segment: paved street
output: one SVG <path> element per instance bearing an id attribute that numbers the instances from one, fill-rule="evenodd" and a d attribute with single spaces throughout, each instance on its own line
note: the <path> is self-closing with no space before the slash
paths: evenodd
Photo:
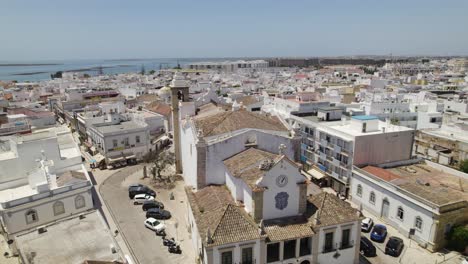
<path id="1" fill-rule="evenodd" d="M 144 264 L 157 263 L 193 263 L 195 259 L 186 227 L 187 226 L 185 214 L 186 206 L 186 197 L 184 191 L 182 182 L 178 182 L 176 188 L 170 191 L 166 190 L 155 190 L 157 194 L 157 200 L 162 201 L 167 209 L 171 212 L 172 218 L 165 221 L 168 237 L 174 237 L 181 243 L 182 255 L 172 254 L 168 253 L 167 248 L 162 243 L 162 238 L 155 235 L 155 233 L 144 227 L 145 213 L 140 206 L 135 206 L 132 201 L 128 198 L 128 186 L 132 183 L 142 183 L 148 185 L 149 179 L 141 180 L 143 174 L 141 165 L 131 167 L 127 167 L 116 172 L 108 177 L 100 186 L 99 191 L 107 206 L 112 215 L 119 220 L 117 224 L 120 231 L 120 235 L 126 240 L 138 263 Z M 169 200 L 170 192 L 174 192 L 175 200 Z M 176 221 L 178 224 L 178 232 L 176 232 Z"/>

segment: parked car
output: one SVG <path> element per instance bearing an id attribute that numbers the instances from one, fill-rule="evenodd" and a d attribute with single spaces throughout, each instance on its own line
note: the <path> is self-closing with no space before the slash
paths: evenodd
<path id="1" fill-rule="evenodd" d="M 143 186 L 141 187 L 135 187 L 129 188 L 129 198 L 132 199 L 133 199 L 135 195 L 140 194 L 147 194 L 151 196 L 156 197 L 156 193 L 151 189 L 149 187 Z"/>
<path id="2" fill-rule="evenodd" d="M 378 242 L 384 242 L 387 235 L 387 229 L 385 225 L 378 224 L 373 227 L 370 237 L 371 237 L 371 240 Z"/>
<path id="3" fill-rule="evenodd" d="M 376 249 L 372 242 L 367 238 L 363 236 L 361 236 L 360 245 L 360 250 L 363 254 L 363 255 L 367 257 L 371 257 L 376 256 Z"/>
<path id="4" fill-rule="evenodd" d="M 138 194 L 134 196 L 134 205 L 141 204 L 142 204 L 146 201 L 154 201 L 154 197 L 147 194 Z"/>
<path id="5" fill-rule="evenodd" d="M 361 230 L 364 232 L 370 232 L 370 231 L 372 228 L 374 224 L 372 219 L 368 217 L 364 219 L 363 219 L 361 223 Z"/>
<path id="6" fill-rule="evenodd" d="M 397 237 L 391 236 L 388 241 L 385 247 L 385 254 L 392 255 L 390 256 L 398 257 L 401 253 L 403 249 L 404 245 L 404 243 L 402 239 Z"/>
<path id="7" fill-rule="evenodd" d="M 169 211 L 157 208 L 151 208 L 147 210 L 146 217 L 148 218 L 152 218 L 150 217 L 157 219 L 167 219 L 171 218 L 171 215 Z"/>
<path id="8" fill-rule="evenodd" d="M 161 202 L 154 200 L 147 200 L 149 201 L 144 201 L 142 207 L 143 211 L 146 211 L 151 208 L 155 208 L 164 209 L 164 204 Z"/>
<path id="9" fill-rule="evenodd" d="M 128 188 L 129 193 L 131 189 L 134 188 L 143 187 L 147 187 L 147 186 L 140 184 L 130 184 Z"/>
<path id="10" fill-rule="evenodd" d="M 164 224 L 157 220 L 153 218 L 149 218 L 145 220 L 144 225 L 148 228 L 156 232 L 160 232 L 165 230 L 166 226 Z"/>

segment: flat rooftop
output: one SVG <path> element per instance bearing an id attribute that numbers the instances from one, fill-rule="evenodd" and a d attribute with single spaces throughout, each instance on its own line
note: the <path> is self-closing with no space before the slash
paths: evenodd
<path id="1" fill-rule="evenodd" d="M 343 134 L 353 137 L 360 136 L 369 135 L 373 135 L 386 133 L 397 132 L 409 131 L 414 130 L 407 127 L 388 124 L 385 122 L 378 120 L 378 129 L 376 130 L 364 132 L 363 133 L 359 126 L 357 129 L 354 123 L 347 121 L 344 125 L 341 121 L 329 122 L 320 122 L 326 125 L 320 128 L 325 130 L 329 129 L 328 128 L 342 133 Z M 384 131 L 385 128 L 385 133 Z"/>
<path id="2" fill-rule="evenodd" d="M 114 245 L 117 251 L 120 251 L 108 229 L 105 225 L 102 217 L 98 211 L 94 211 L 85 215 L 85 218 L 81 220 L 77 217 L 59 222 L 46 227 L 47 232 L 40 234 L 36 231 L 21 235 L 16 238 L 17 243 L 24 260 L 32 259 L 31 263 L 39 264 L 58 263 L 80 264 L 89 259 L 106 261 L 110 261 L 123 258 L 117 253 L 113 254 L 110 249 L 110 245 Z"/>
<path id="3" fill-rule="evenodd" d="M 391 183 L 411 193 L 435 204 L 439 206 L 456 202 L 468 200 L 468 180 L 463 178 L 438 169 L 439 168 L 432 167 L 425 163 L 418 163 L 418 164 L 398 166 L 384 169 L 382 168 L 371 166 L 367 166 L 361 169 L 381 179 Z"/>
<path id="4" fill-rule="evenodd" d="M 104 134 L 109 133 L 111 133 L 128 130 L 132 130 L 144 128 L 144 126 L 136 122 L 132 121 L 125 121 L 127 122 L 122 122 L 119 124 L 98 125 L 95 124 L 95 128 L 100 132 Z"/>
<path id="5" fill-rule="evenodd" d="M 28 184 L 17 187 L 1 190 L 0 191 L 0 202 L 5 202 L 14 200 L 34 195 L 38 193 L 36 189 L 32 189 Z"/>

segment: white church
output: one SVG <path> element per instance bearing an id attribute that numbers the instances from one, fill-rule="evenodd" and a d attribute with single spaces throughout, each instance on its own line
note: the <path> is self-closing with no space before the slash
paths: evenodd
<path id="1" fill-rule="evenodd" d="M 335 196 L 324 193 L 308 197 L 307 191 L 308 181 L 301 173 L 301 166 L 296 163 L 300 141 L 300 137 L 280 119 L 274 116 L 250 112 L 240 108 L 228 110 L 208 105 L 195 108 L 194 103 L 188 101 L 188 90 L 181 75 L 176 75 L 171 85 L 174 128 L 174 135 L 177 169 L 184 177 L 189 204 L 187 210 L 193 246 L 197 250 L 199 263 L 242 264 L 257 263 L 359 263 L 360 219 L 358 212 Z"/>

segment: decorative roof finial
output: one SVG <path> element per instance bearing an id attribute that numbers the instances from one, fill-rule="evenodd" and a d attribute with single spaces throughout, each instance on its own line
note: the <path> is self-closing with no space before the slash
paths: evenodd
<path id="1" fill-rule="evenodd" d="M 287 147 L 283 144 L 280 144 L 279 147 L 279 155 L 284 155 L 284 151 L 286 148 Z"/>

